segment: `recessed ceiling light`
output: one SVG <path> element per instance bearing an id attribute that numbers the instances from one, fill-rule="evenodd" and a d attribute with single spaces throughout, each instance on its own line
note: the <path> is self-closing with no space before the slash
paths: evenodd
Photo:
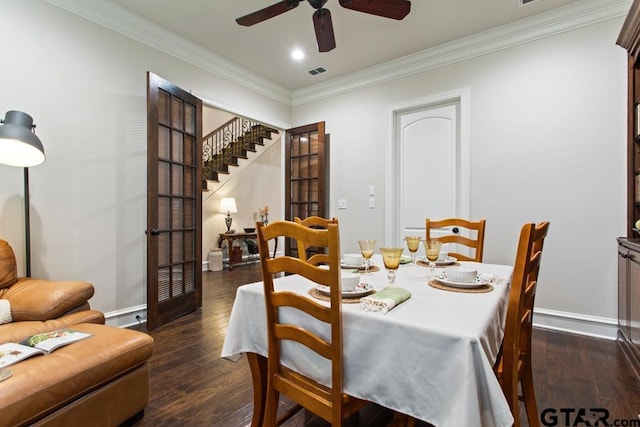
<path id="1" fill-rule="evenodd" d="M 302 60 L 305 56 L 304 52 L 300 49 L 294 49 L 291 54 L 292 59 L 297 60 Z"/>

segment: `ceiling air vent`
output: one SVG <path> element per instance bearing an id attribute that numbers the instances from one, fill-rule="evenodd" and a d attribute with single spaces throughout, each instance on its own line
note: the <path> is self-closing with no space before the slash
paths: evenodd
<path id="1" fill-rule="evenodd" d="M 538 0 L 517 0 L 519 1 L 519 5 L 522 6 L 526 5 L 530 3 L 532 3 Z"/>
<path id="2" fill-rule="evenodd" d="M 308 71 L 309 73 L 310 74 L 315 76 L 315 75 L 323 73 L 327 71 L 324 67 L 318 67 L 314 69 Z"/>

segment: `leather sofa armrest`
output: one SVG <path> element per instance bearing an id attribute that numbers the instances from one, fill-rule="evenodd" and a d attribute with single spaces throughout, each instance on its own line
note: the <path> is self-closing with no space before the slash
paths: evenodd
<path id="1" fill-rule="evenodd" d="M 43 321 L 56 318 L 80 305 L 87 303 L 94 293 L 94 286 L 88 282 L 78 281 L 53 281 L 30 278 L 19 278 L 16 283 L 7 290 L 2 297 L 10 301 L 13 322 L 34 320 Z"/>

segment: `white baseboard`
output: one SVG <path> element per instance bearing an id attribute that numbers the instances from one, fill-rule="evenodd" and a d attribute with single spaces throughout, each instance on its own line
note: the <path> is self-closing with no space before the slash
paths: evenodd
<path id="1" fill-rule="evenodd" d="M 112 326 L 122 327 L 124 328 L 140 324 L 141 323 L 146 323 L 146 305 L 141 305 L 130 307 L 123 309 L 105 313 L 106 324 Z"/>
<path id="2" fill-rule="evenodd" d="M 606 318 L 594 316 L 559 311 L 544 309 L 534 309 L 533 323 L 534 327 L 588 336 L 613 340 L 617 340 L 618 324 L 617 319 Z"/>

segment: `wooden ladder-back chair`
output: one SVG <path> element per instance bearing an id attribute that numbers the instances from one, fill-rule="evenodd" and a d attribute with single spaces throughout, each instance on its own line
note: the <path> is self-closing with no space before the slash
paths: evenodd
<path id="1" fill-rule="evenodd" d="M 307 259 L 307 250 L 312 246 L 302 241 L 297 241 L 297 250 L 299 258 L 315 265 L 326 264 L 328 259 L 325 253 L 315 253 Z M 327 229 L 327 224 L 338 224 L 338 219 L 336 218 L 329 219 L 317 216 L 311 216 L 304 219 L 297 217 L 294 218 L 294 222 L 315 229 Z"/>
<path id="2" fill-rule="evenodd" d="M 532 322 L 533 310 L 544 240 L 548 232 L 549 221 L 537 224 L 525 224 L 522 228 L 519 240 L 508 303 L 504 337 L 495 367 L 496 374 L 513 414 L 515 427 L 520 427 L 519 406 L 519 400 L 524 401 L 529 427 L 540 426 L 539 421 L 532 376 L 531 349 Z M 517 391 L 520 384 L 522 395 Z"/>
<path id="3" fill-rule="evenodd" d="M 315 229 L 289 221 L 276 221 L 266 226 L 257 223 L 258 240 L 266 304 L 268 345 L 266 407 L 263 426 L 272 427 L 276 425 L 279 393 L 284 395 L 335 426 L 342 426 L 343 418 L 356 413 L 366 402 L 343 394 L 343 350 L 339 227 L 336 223 L 328 223 L 325 229 Z M 293 340 L 330 361 L 331 365 L 331 387 L 325 386 L 301 372 L 295 372 L 281 365 L 281 343 L 286 340 Z M 321 268 L 299 258 L 284 256 L 270 258 L 268 250 L 268 241 L 279 237 L 290 238 L 308 245 L 326 249 L 328 269 Z M 274 291 L 274 276 L 282 273 L 297 274 L 317 283 L 331 288 L 329 306 L 314 301 L 309 296 L 287 291 Z M 330 329 L 330 341 L 301 326 L 281 322 L 280 309 L 284 307 L 293 307 L 328 325 Z"/>
<path id="4" fill-rule="evenodd" d="M 539 224 L 526 224 L 522 227 L 516 257 L 509 296 L 504 336 L 494 369 L 514 418 L 514 427 L 520 427 L 519 400 L 524 401 L 529 427 L 540 427 L 533 383 L 531 357 L 532 316 L 538 277 L 544 240 L 548 232 L 549 222 L 544 222 Z M 416 420 L 407 415 L 396 413 L 392 427 L 413 427 Z M 522 389 L 522 396 L 518 392 L 519 384 Z"/>
<path id="5" fill-rule="evenodd" d="M 470 257 L 462 254 L 450 251 L 449 255 L 454 257 L 462 261 L 471 261 L 482 262 L 483 258 L 484 238 L 485 232 L 486 220 L 482 219 L 478 221 L 472 221 L 461 218 L 450 218 L 439 220 L 433 220 L 426 218 L 426 240 L 432 239 L 431 235 L 432 229 L 439 229 L 449 227 L 453 230 L 461 228 L 466 229 L 475 234 L 475 238 L 471 236 L 467 237 L 459 234 L 453 231 L 449 234 L 435 238 L 443 243 L 456 243 L 474 249 L 474 256 Z"/>

